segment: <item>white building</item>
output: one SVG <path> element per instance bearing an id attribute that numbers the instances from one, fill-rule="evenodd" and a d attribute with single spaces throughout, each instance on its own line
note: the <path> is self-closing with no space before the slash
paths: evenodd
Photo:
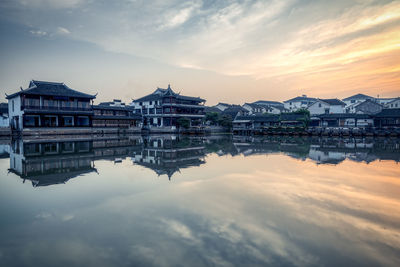
<path id="1" fill-rule="evenodd" d="M 386 108 L 391 109 L 395 109 L 400 108 L 400 97 L 395 99 L 394 99 L 386 104 L 385 107 Z"/>
<path id="2" fill-rule="evenodd" d="M 284 101 L 284 105 L 285 109 L 289 110 L 290 112 L 298 110 L 303 108 L 305 109 L 309 106 L 317 101 L 318 100 L 314 98 L 310 98 L 305 95 L 303 95 L 287 100 L 288 101 Z"/>
<path id="3" fill-rule="evenodd" d="M 221 103 L 219 103 L 215 106 L 213 106 L 219 109 L 219 110 L 223 111 L 228 108 L 232 106 L 231 104 L 223 103 L 219 102 Z"/>
<path id="4" fill-rule="evenodd" d="M 317 99 L 316 101 L 307 108 L 310 112 L 311 115 L 327 114 L 338 113 L 344 113 L 345 111 L 344 106 L 345 108 L 345 103 L 341 101 L 338 99 Z"/>
<path id="5" fill-rule="evenodd" d="M 357 94 L 343 99 L 342 101 L 346 104 L 346 108 L 347 108 L 352 105 L 363 102 L 368 99 L 371 100 L 375 100 L 375 98 L 364 94 Z"/>
<path id="6" fill-rule="evenodd" d="M 256 114 L 265 113 L 267 112 L 267 108 L 265 106 L 252 103 L 245 103 L 242 107 L 247 110 L 248 110 L 250 115 L 252 114 Z"/>
<path id="7" fill-rule="evenodd" d="M 397 99 L 396 97 L 392 98 L 379 98 L 379 97 L 375 99 L 377 103 L 378 103 L 384 106 L 389 103 L 392 102 L 392 101 Z"/>

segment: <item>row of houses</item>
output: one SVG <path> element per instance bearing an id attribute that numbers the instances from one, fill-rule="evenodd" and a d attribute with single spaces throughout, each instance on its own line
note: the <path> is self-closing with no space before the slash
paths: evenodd
<path id="1" fill-rule="evenodd" d="M 99 104 L 93 104 L 97 95 L 87 94 L 70 88 L 63 83 L 31 80 L 27 88 L 6 96 L 8 103 L 3 103 L 0 107 L 2 114 L 1 126 L 10 126 L 13 131 L 22 132 L 32 129 L 62 129 L 66 131 L 76 129 L 135 129 L 139 132 L 143 127 L 176 130 L 180 118 L 188 119 L 190 126 L 200 125 L 204 117 L 204 106 L 205 100 L 198 97 L 185 96 L 174 92 L 168 84 L 168 89 L 157 88 L 153 93 L 133 101 L 128 105 L 116 99 L 110 102 L 103 102 Z"/>
<path id="2" fill-rule="evenodd" d="M 186 96 L 173 91 L 169 84 L 167 88 L 158 88 L 152 93 L 137 99 L 133 99 L 131 103 L 126 104 L 117 99 L 110 102 L 94 103 L 97 94 L 88 94 L 72 89 L 63 83 L 31 80 L 27 88 L 6 96 L 8 103 L 0 103 L 0 126 L 6 127 L 10 126 L 13 131 L 22 132 L 33 129 L 61 129 L 65 131 L 79 129 L 127 129 L 134 131 L 146 130 L 163 132 L 176 131 L 184 121 L 187 127 L 204 126 L 206 113 L 219 113 L 236 122 L 246 120 L 271 124 L 277 123 L 275 117 L 258 115 L 268 114 L 279 116 L 279 123 L 290 124 L 294 125 L 298 124 L 298 118 L 282 120 L 283 117 L 295 116 L 297 114 L 289 114 L 302 109 L 307 109 L 311 115 L 311 126 L 371 126 L 382 127 L 399 125 L 399 119 L 396 110 L 400 109 L 400 98 L 376 98 L 361 94 L 355 95 L 341 100 L 337 99 L 328 99 L 312 98 L 305 95 L 296 97 L 283 102 L 262 100 L 241 105 L 221 103 L 211 107 L 205 106 L 206 100 L 199 97 Z M 248 119 L 238 118 L 238 116 L 253 116 Z"/>
<path id="3" fill-rule="evenodd" d="M 251 103 L 245 103 L 241 106 L 239 105 L 224 103 L 219 103 L 213 107 L 208 108 L 211 111 L 225 113 L 230 110 L 237 111 L 238 115 L 269 114 L 277 114 L 293 112 L 297 111 L 301 109 L 305 109 L 309 111 L 311 115 L 330 114 L 355 113 L 358 114 L 376 114 L 380 112 L 384 109 L 395 109 L 400 108 L 400 97 L 394 98 L 376 98 L 362 94 L 358 94 L 342 99 L 327 99 L 307 97 L 306 95 L 299 96 L 282 102 L 261 100 Z"/>

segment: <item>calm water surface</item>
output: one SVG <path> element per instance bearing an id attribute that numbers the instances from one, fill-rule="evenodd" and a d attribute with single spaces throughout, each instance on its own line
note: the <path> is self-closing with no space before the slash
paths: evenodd
<path id="1" fill-rule="evenodd" d="M 0 266 L 266 266 L 400 266 L 400 141 L 396 139 L 369 140 L 336 139 L 268 138 L 196 137 L 162 136 L 142 137 L 129 137 L 65 138 L 54 140 L 15 140 L 0 146 Z"/>

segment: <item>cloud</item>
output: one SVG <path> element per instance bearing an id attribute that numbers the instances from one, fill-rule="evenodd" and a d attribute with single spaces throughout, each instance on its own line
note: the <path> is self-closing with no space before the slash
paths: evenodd
<path id="1" fill-rule="evenodd" d="M 67 29 L 63 27 L 58 27 L 57 30 L 58 33 L 61 34 L 70 34 L 71 32 Z"/>
<path id="2" fill-rule="evenodd" d="M 28 31 L 33 35 L 36 36 L 40 37 L 48 35 L 47 34 L 47 32 L 46 31 L 36 30 L 37 31 L 33 30 Z"/>
<path id="3" fill-rule="evenodd" d="M 53 8 L 57 9 L 68 8 L 74 8 L 86 1 L 84 0 L 18 0 L 18 1 L 21 6 L 33 8 Z"/>

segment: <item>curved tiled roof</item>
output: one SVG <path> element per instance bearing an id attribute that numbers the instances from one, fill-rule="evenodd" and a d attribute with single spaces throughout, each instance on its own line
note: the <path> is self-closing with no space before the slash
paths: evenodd
<path id="1" fill-rule="evenodd" d="M 29 88 L 7 96 L 6 98 L 9 99 L 22 94 L 27 95 L 35 95 L 58 96 L 64 96 L 69 97 L 84 98 L 93 99 L 97 96 L 93 95 L 87 94 L 71 89 L 63 83 L 61 83 L 42 81 L 32 80 L 29 85 Z"/>
<path id="2" fill-rule="evenodd" d="M 166 89 L 161 88 L 157 88 L 153 93 L 143 97 L 133 100 L 133 102 L 138 102 L 151 101 L 156 100 L 161 98 L 159 97 L 170 96 L 175 97 L 178 99 L 186 100 L 190 100 L 200 102 L 204 102 L 205 100 L 199 97 L 193 97 L 181 95 L 176 93 L 168 86 L 168 88 Z"/>

